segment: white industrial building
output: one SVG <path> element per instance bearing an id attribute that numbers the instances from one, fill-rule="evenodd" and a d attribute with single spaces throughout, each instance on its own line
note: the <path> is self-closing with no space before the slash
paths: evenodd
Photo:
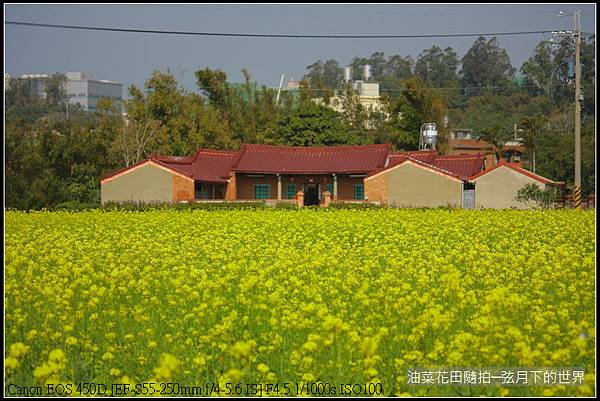
<path id="1" fill-rule="evenodd" d="M 357 95 L 357 99 L 365 111 L 370 112 L 379 112 L 384 114 L 387 119 L 389 115 L 385 110 L 379 92 L 379 82 L 372 82 L 371 66 L 366 64 L 363 68 L 363 80 L 351 81 L 352 71 L 351 67 L 346 67 L 344 71 L 344 80 L 347 85 L 351 85 Z M 338 112 L 344 113 L 345 93 L 342 91 L 335 91 L 334 96 L 329 99 L 328 106 Z M 317 104 L 325 104 L 323 97 L 314 99 Z M 367 121 L 367 126 L 371 123 Z"/>
<path id="2" fill-rule="evenodd" d="M 106 80 L 98 80 L 92 79 L 90 75 L 82 72 L 66 72 L 66 78 L 65 89 L 69 103 L 73 105 L 78 104 L 86 111 L 95 111 L 99 100 L 104 97 L 113 100 L 118 107 L 122 110 L 122 103 L 123 99 L 122 90 L 122 84 L 118 82 Z M 47 74 L 24 74 L 19 79 L 29 80 L 32 94 L 40 97 L 45 98 L 46 81 L 51 77 Z"/>

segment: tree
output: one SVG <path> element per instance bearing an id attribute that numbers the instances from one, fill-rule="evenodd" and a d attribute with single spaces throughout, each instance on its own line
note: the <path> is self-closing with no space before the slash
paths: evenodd
<path id="1" fill-rule="evenodd" d="M 211 70 L 207 68 L 205 69 L 196 71 L 195 75 L 197 79 L 197 83 L 202 93 L 208 96 L 210 104 L 223 111 L 227 111 L 229 105 L 228 100 L 230 99 L 231 91 L 227 83 L 227 77 L 224 71 L 218 70 Z"/>
<path id="2" fill-rule="evenodd" d="M 462 83 L 464 87 L 477 87 L 506 86 L 513 80 L 516 69 L 511 64 L 510 59 L 505 49 L 500 48 L 495 37 L 487 41 L 481 35 L 467 52 L 462 59 L 462 68 L 460 73 L 462 77 Z"/>
<path id="3" fill-rule="evenodd" d="M 574 72 L 573 68 L 575 48 L 573 38 L 565 37 L 552 45 L 547 41 L 542 41 L 537 45 L 534 55 L 524 62 L 521 68 L 527 86 L 534 86 L 528 91 L 532 95 L 541 95 L 548 96 L 556 106 L 574 102 Z M 582 105 L 583 111 L 587 113 L 593 113 L 595 102 L 595 39 L 582 38 L 581 49 L 581 80 L 584 97 L 584 101 Z"/>
<path id="4" fill-rule="evenodd" d="M 520 120 L 520 125 L 523 130 L 523 137 L 524 141 L 523 143 L 528 152 L 531 152 L 532 158 L 532 171 L 536 173 L 536 151 L 539 140 L 542 135 L 545 134 L 548 128 L 548 120 L 546 116 L 539 114 L 532 117 L 526 117 Z"/>
<path id="5" fill-rule="evenodd" d="M 5 94 L 5 110 L 7 119 L 16 118 L 22 118 L 24 122 L 31 123 L 47 114 L 48 110 L 46 102 L 44 100 L 32 93 L 29 80 L 10 78 L 7 83 Z"/>
<path id="6" fill-rule="evenodd" d="M 341 68 L 336 60 L 331 59 L 324 62 L 320 60 L 306 67 L 307 72 L 304 77 L 308 82 L 309 86 L 314 89 L 318 89 L 322 90 L 326 88 L 332 90 L 337 89 L 342 81 L 343 77 L 343 68 Z M 322 94 L 317 96 L 323 96 Z"/>
<path id="7" fill-rule="evenodd" d="M 349 144 L 354 144 L 358 143 L 359 139 L 350 133 L 353 131 L 343 121 L 340 114 L 327 107 L 313 104 L 297 110 L 284 117 L 279 121 L 276 132 L 279 144 L 294 146 L 329 146 Z"/>
<path id="8" fill-rule="evenodd" d="M 136 120 L 130 120 L 123 126 L 113 145 L 115 152 L 121 156 L 122 163 L 127 167 L 135 164 L 139 162 L 150 153 L 149 149 L 156 137 L 159 130 L 159 122 L 155 120 L 147 119 L 142 121 Z"/>
<path id="9" fill-rule="evenodd" d="M 421 127 L 423 123 L 430 122 L 435 122 L 439 128 L 440 136 L 442 143 L 447 135 L 447 132 L 444 126 L 444 119 L 447 113 L 447 104 L 446 99 L 439 90 L 428 88 L 423 80 L 417 76 L 401 81 L 401 83 L 404 88 L 398 99 L 388 98 L 391 117 L 391 126 L 398 131 L 395 136 L 397 139 L 396 146 L 400 149 L 410 150 L 417 149 L 419 141 Z"/>
<path id="10" fill-rule="evenodd" d="M 415 74 L 419 75 L 423 80 L 434 86 L 443 87 L 458 80 L 457 70 L 459 62 L 456 52 L 449 46 L 443 50 L 437 46 L 432 46 L 431 48 L 423 51 L 417 59 L 415 67 Z"/>
<path id="11" fill-rule="evenodd" d="M 524 62 L 521 68 L 521 72 L 524 77 L 526 86 L 531 87 L 528 91 L 532 96 L 543 95 L 551 97 L 552 89 L 555 84 L 556 74 L 556 66 L 554 60 L 551 44 L 547 41 L 542 41 L 536 46 L 534 55 Z"/>
<path id="12" fill-rule="evenodd" d="M 56 112 L 66 112 L 66 104 L 68 100 L 66 92 L 66 83 L 67 79 L 64 74 L 54 74 L 47 79 L 45 88 L 46 100 L 49 109 Z"/>
<path id="13" fill-rule="evenodd" d="M 504 145 L 510 137 L 509 133 L 501 127 L 497 126 L 493 126 L 486 129 L 479 135 L 478 139 L 483 139 L 491 145 L 496 158 L 496 162 L 499 162 L 501 155 L 501 150 Z"/>

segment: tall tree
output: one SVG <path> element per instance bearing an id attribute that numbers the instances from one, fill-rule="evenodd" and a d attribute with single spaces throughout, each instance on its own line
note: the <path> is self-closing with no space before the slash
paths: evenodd
<path id="1" fill-rule="evenodd" d="M 432 46 L 431 48 L 423 51 L 417 59 L 415 67 L 415 73 L 420 76 L 423 80 L 430 83 L 434 86 L 442 87 L 454 82 L 458 81 L 457 69 L 459 64 L 457 53 L 449 46 L 443 50 L 437 46 Z"/>
<path id="2" fill-rule="evenodd" d="M 304 77 L 308 82 L 311 88 L 321 90 L 326 88 L 332 90 L 337 89 L 342 81 L 343 77 L 343 68 L 341 68 L 336 60 L 331 59 L 324 62 L 320 60 L 305 68 L 307 71 Z M 322 97 L 322 94 L 318 95 Z"/>
<path id="3" fill-rule="evenodd" d="M 516 70 L 511 64 L 510 59 L 505 49 L 500 48 L 495 37 L 486 41 L 485 38 L 480 36 L 473 45 L 462 58 L 462 68 L 460 73 L 462 77 L 462 83 L 464 87 L 478 87 L 505 86 L 513 80 Z"/>
<path id="4" fill-rule="evenodd" d="M 551 44 L 547 41 L 542 41 L 536 46 L 534 55 L 524 62 L 521 68 L 521 72 L 524 77 L 526 86 L 530 87 L 528 91 L 532 96 L 539 95 L 551 96 L 552 88 L 555 84 L 557 69 L 554 60 Z"/>

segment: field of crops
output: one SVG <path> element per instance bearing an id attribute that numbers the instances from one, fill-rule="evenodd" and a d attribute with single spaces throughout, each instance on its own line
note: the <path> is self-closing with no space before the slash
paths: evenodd
<path id="1" fill-rule="evenodd" d="M 111 212 L 7 212 L 5 226 L 5 389 L 59 384 L 103 383 L 111 393 L 113 383 L 130 383 L 129 394 L 144 394 L 145 382 L 159 383 L 155 390 L 172 389 L 171 394 L 197 395 L 220 389 L 219 395 L 245 393 L 261 384 L 278 384 L 278 395 L 285 395 L 286 382 L 292 395 L 333 387 L 336 396 L 356 383 L 363 389 L 382 389 L 384 395 L 594 395 L 595 334 L 595 211 L 545 211 L 381 210 L 270 210 Z M 419 367 L 430 369 L 456 367 L 578 367 L 585 371 L 584 386 L 408 386 L 407 371 Z"/>

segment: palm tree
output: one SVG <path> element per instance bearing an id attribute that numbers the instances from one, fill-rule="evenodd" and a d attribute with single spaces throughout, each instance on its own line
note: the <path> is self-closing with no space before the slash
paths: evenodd
<path id="1" fill-rule="evenodd" d="M 548 124 L 548 120 L 546 116 L 539 114 L 532 117 L 526 117 L 520 120 L 520 124 L 523 129 L 523 143 L 526 149 L 530 150 L 532 155 L 532 170 L 535 174 L 536 169 L 535 166 L 535 161 L 536 147 L 540 136 L 546 132 Z"/>
<path id="2" fill-rule="evenodd" d="M 498 163 L 501 157 L 501 150 L 504 145 L 509 137 L 508 133 L 502 127 L 498 126 L 494 126 L 486 129 L 479 135 L 478 140 L 484 140 L 492 146 L 493 151 L 496 158 L 496 163 Z"/>

